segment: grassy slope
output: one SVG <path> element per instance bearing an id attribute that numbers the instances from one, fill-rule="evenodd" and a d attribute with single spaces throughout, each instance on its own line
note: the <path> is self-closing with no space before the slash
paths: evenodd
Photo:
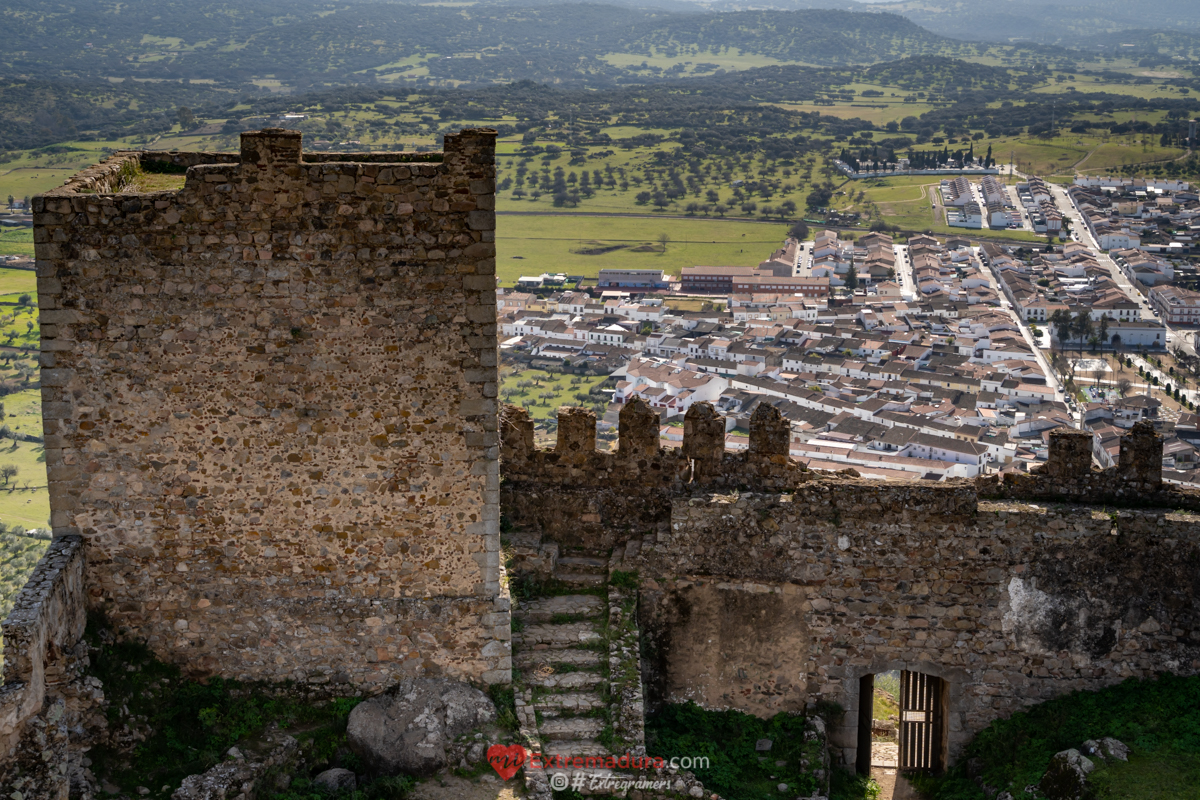
<path id="1" fill-rule="evenodd" d="M 1113 736 L 1130 747 L 1133 753 L 1128 763 L 1100 764 L 1091 781 L 1100 789 L 1099 800 L 1126 798 L 1144 800 L 1194 800 L 1200 766 L 1200 677 L 1184 678 L 1166 675 L 1156 680 L 1141 681 L 1133 679 L 1097 692 L 1077 692 L 1032 707 L 1005 720 L 998 720 L 976 736 L 957 766 L 940 779 L 923 781 L 923 787 L 933 800 L 983 800 L 983 790 L 965 775 L 969 759 L 978 759 L 985 784 L 1012 792 L 1015 800 L 1025 800 L 1024 787 L 1038 782 L 1055 753 L 1081 745 L 1085 740 Z"/>

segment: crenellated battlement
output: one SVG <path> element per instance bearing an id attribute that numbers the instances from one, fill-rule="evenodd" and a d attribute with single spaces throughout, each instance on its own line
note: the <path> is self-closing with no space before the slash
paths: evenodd
<path id="1" fill-rule="evenodd" d="M 775 407 L 761 404 L 750 420 L 750 448 L 742 453 L 725 451 L 726 420 L 708 403 L 694 404 L 685 415 L 683 444 L 679 450 L 660 447 L 658 415 L 641 399 L 634 398 L 620 411 L 617 452 L 604 452 L 596 450 L 596 414 L 584 408 L 562 407 L 558 413 L 557 441 L 553 451 L 538 450 L 534 444 L 533 421 L 524 409 L 506 405 L 502 412 L 501 455 L 509 481 L 532 481 L 579 485 L 660 487 L 681 490 L 690 483 L 708 487 L 752 488 L 756 490 L 789 490 L 815 476 L 805 466 L 789 458 L 790 426 Z"/>
<path id="2" fill-rule="evenodd" d="M 790 425 L 775 407 L 762 403 L 751 416 L 749 449 L 737 453 L 725 450 L 726 419 L 709 403 L 696 403 L 685 413 L 683 445 L 677 449 L 660 447 L 658 415 L 643 401 L 634 397 L 620 412 L 616 452 L 596 451 L 596 416 L 589 409 L 560 408 L 556 446 L 550 451 L 535 447 L 533 421 L 524 409 L 504 405 L 501 414 L 502 507 L 511 525 L 543 532 L 568 547 L 602 549 L 666 524 L 673 500 L 704 492 L 780 492 L 793 494 L 797 507 L 807 504 L 813 514 L 823 517 L 934 515 L 963 520 L 976 513 L 977 497 L 971 482 L 885 482 L 861 479 L 852 468 L 836 474 L 813 471 L 789 457 Z"/>
<path id="3" fill-rule="evenodd" d="M 1200 510 L 1200 493 L 1162 483 L 1162 442 L 1150 424 L 1138 424 L 1122 439 L 1119 466 L 1101 471 L 1092 466 L 1092 434 L 1066 428 L 1051 433 L 1048 462 L 1031 474 L 1012 473 L 941 482 L 863 480 L 853 468 L 836 473 L 811 470 L 789 457 L 790 426 L 775 407 L 761 403 L 750 418 L 749 449 L 737 453 L 725 450 L 726 421 L 710 403 L 696 403 L 685 414 L 682 447 L 662 448 L 658 439 L 659 417 L 645 402 L 635 397 L 620 410 L 617 452 L 596 451 L 596 414 L 583 408 L 560 408 L 556 445 L 551 451 L 536 448 L 532 420 L 524 409 L 505 405 L 501 420 L 502 503 L 511 523 L 541 528 L 565 543 L 577 540 L 583 546 L 608 547 L 623 536 L 614 526 L 631 530 L 648 529 L 668 518 L 671 499 L 704 491 L 796 492 L 798 502 L 810 494 L 823 509 L 833 505 L 838 516 L 875 515 L 882 509 L 963 517 L 975 514 L 980 499 L 1047 500 L 1113 506 L 1153 506 Z"/>
<path id="4" fill-rule="evenodd" d="M 976 481 L 980 497 L 997 499 L 1044 500 L 1114 506 L 1155 507 L 1200 510 L 1200 492 L 1165 483 L 1162 476 L 1163 443 L 1150 422 L 1139 422 L 1121 439 L 1118 466 L 1102 470 L 1092 467 L 1092 435 L 1089 431 L 1062 429 L 1051 432 L 1047 464 L 1029 474 L 1009 473 L 1002 476 L 983 476 Z"/>

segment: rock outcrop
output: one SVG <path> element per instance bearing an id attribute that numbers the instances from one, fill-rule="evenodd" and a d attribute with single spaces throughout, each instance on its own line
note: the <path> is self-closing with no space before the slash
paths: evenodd
<path id="1" fill-rule="evenodd" d="M 1050 766 L 1038 785 L 1040 792 L 1049 800 L 1088 800 L 1095 795 L 1088 783 L 1087 776 L 1094 770 L 1094 763 L 1076 749 L 1072 748 L 1058 753 L 1051 759 Z"/>
<path id="2" fill-rule="evenodd" d="M 435 679 L 406 679 L 389 692 L 361 703 L 351 713 L 347 729 L 348 744 L 361 758 L 371 772 L 382 775 L 408 774 L 422 776 L 434 773 L 448 764 L 447 747 L 455 738 L 496 720 L 497 714 L 493 703 L 484 693 L 466 684 Z"/>

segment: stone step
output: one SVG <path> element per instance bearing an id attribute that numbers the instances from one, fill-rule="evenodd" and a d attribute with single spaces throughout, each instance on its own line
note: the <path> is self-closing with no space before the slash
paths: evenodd
<path id="1" fill-rule="evenodd" d="M 513 531 L 504 536 L 512 561 L 510 569 L 513 575 L 528 574 L 553 574 L 559 553 L 559 544 L 552 542 L 544 542 L 540 533 L 525 531 Z"/>
<path id="2" fill-rule="evenodd" d="M 609 559 L 605 558 L 588 556 L 563 556 L 558 558 L 557 565 L 572 572 L 602 574 L 607 575 Z"/>
<path id="3" fill-rule="evenodd" d="M 555 663 L 569 664 L 577 667 L 598 669 L 600 665 L 600 653 L 596 651 L 570 648 L 545 648 L 519 652 L 513 656 L 514 664 L 520 668 L 526 668 Z"/>
<path id="4" fill-rule="evenodd" d="M 578 739 L 570 741 L 548 741 L 543 744 L 542 753 L 548 756 L 561 756 L 565 757 L 584 756 L 607 756 L 609 753 L 607 749 L 597 741 L 589 739 Z"/>
<path id="5" fill-rule="evenodd" d="M 542 541 L 542 534 L 535 531 L 512 531 L 502 534 L 502 538 L 512 547 L 532 548 L 535 549 L 541 545 Z"/>
<path id="6" fill-rule="evenodd" d="M 604 721 L 596 718 L 560 718 L 545 720 L 538 728 L 543 741 L 562 741 L 593 740 L 604 730 Z"/>
<path id="7" fill-rule="evenodd" d="M 584 672 L 552 673 L 539 674 L 536 671 L 524 677 L 528 686 L 546 689 L 571 690 L 590 689 L 603 683 L 603 676 L 597 672 Z"/>
<path id="8" fill-rule="evenodd" d="M 605 707 L 607 705 L 597 692 L 589 691 L 587 692 L 569 692 L 550 694 L 541 694 L 534 702 L 534 707 L 545 714 L 550 711 L 577 713 L 585 712 Z"/>
<path id="9" fill-rule="evenodd" d="M 601 618 L 605 610 L 605 600 L 594 595 L 564 595 L 555 597 L 541 598 L 519 603 L 515 611 L 517 617 L 532 622 L 548 622 L 556 615 L 564 614 L 571 615 L 580 615 Z"/>
<path id="10" fill-rule="evenodd" d="M 590 644 L 602 641 L 598 623 L 589 621 L 560 624 L 541 623 L 530 625 L 518 632 L 512 632 L 512 642 L 514 646 L 533 648 L 540 645 L 553 646 L 574 646 Z"/>
<path id="11" fill-rule="evenodd" d="M 556 570 L 554 577 L 558 580 L 567 583 L 588 586 L 602 586 L 606 584 L 607 580 L 607 573 L 599 574 L 572 572 L 561 572 Z"/>

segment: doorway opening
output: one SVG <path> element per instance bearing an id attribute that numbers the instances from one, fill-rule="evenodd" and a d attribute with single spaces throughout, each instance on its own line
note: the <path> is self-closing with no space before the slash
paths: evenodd
<path id="1" fill-rule="evenodd" d="M 902 669 L 861 677 L 860 683 L 858 726 L 857 772 L 875 777 L 882 789 L 880 800 L 892 800 L 909 796 L 904 774 L 916 772 L 940 772 L 944 766 L 945 734 L 946 682 L 934 676 Z"/>

